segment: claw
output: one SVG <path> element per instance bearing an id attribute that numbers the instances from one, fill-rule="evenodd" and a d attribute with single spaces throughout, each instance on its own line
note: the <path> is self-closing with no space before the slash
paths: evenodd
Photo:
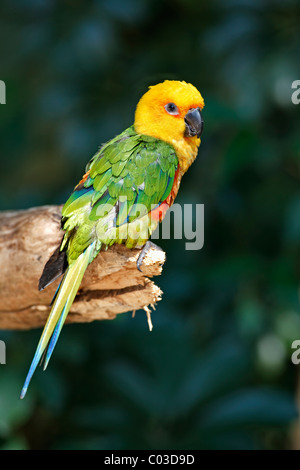
<path id="1" fill-rule="evenodd" d="M 141 272 L 142 272 L 141 268 L 140 268 L 142 264 L 145 257 L 149 251 L 153 248 L 153 249 L 162 250 L 159 246 L 152 242 L 153 241 L 148 240 L 144 245 L 140 253 L 136 262 L 137 269 Z"/>

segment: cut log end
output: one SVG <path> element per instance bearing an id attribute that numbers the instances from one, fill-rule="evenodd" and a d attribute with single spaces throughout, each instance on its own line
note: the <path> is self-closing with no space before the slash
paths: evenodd
<path id="1" fill-rule="evenodd" d="M 5 330 L 29 329 L 44 326 L 50 310 L 50 303 L 60 280 L 58 280 L 41 292 L 38 289 L 38 281 L 45 263 L 61 241 L 63 233 L 60 229 L 61 206 L 46 206 L 22 211 L 0 213 L 0 262 L 1 266 L 0 283 L 0 329 Z M 163 265 L 165 261 L 165 254 L 162 250 L 153 248 L 149 251 L 143 261 L 142 274 L 136 267 L 136 261 L 140 252 L 139 248 L 131 250 L 122 245 L 114 245 L 106 251 L 102 251 L 88 267 L 76 298 L 72 306 L 66 322 L 90 322 L 95 320 L 114 319 L 117 314 L 145 309 L 149 327 L 151 331 L 151 319 L 149 306 L 153 306 L 161 299 L 162 291 L 150 278 L 161 274 Z"/>

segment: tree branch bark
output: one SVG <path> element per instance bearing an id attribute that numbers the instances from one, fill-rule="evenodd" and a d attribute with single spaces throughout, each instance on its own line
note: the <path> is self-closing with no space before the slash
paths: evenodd
<path id="1" fill-rule="evenodd" d="M 0 213 L 0 329 L 28 329 L 43 326 L 50 311 L 50 303 L 60 280 L 58 280 L 42 291 L 38 292 L 38 281 L 43 269 L 44 265 L 61 241 L 63 234 L 60 228 L 61 206 L 44 206 L 26 210 L 14 211 L 7 211 Z M 129 250 L 124 245 L 114 245 L 106 251 L 101 252 L 87 269 L 78 293 L 67 318 L 67 322 L 90 322 L 94 320 L 113 319 L 120 313 L 142 309 L 146 311 L 149 319 L 149 305 L 153 307 L 161 299 L 162 291 L 148 278 L 160 274 L 165 260 L 165 253 L 157 249 L 151 249 L 144 260 L 142 266 L 143 274 L 136 269 L 136 262 L 140 249 Z"/>

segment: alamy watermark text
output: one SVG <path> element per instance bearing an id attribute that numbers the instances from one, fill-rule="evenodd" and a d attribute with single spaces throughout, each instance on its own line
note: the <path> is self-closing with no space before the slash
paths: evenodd
<path id="1" fill-rule="evenodd" d="M 300 80 L 296 80 L 292 82 L 292 84 L 291 88 L 296 90 L 292 93 L 291 99 L 293 104 L 297 105 L 300 104 Z"/>
<path id="2" fill-rule="evenodd" d="M 6 86 L 4 81 L 0 80 L 0 104 L 6 104 Z"/>
<path id="3" fill-rule="evenodd" d="M 2 364 L 6 364 L 6 345 L 4 341 L 0 340 L 0 365 Z"/>

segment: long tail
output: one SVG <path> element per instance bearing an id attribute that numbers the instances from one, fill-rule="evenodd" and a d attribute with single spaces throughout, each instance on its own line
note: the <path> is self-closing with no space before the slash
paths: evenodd
<path id="1" fill-rule="evenodd" d="M 58 290 L 51 310 L 37 347 L 35 354 L 21 392 L 20 396 L 21 400 L 25 396 L 31 379 L 43 355 L 45 354 L 44 365 L 43 369 L 45 370 L 57 341 L 65 320 L 76 295 L 88 264 L 93 260 L 94 244 L 92 244 L 67 268 Z"/>

